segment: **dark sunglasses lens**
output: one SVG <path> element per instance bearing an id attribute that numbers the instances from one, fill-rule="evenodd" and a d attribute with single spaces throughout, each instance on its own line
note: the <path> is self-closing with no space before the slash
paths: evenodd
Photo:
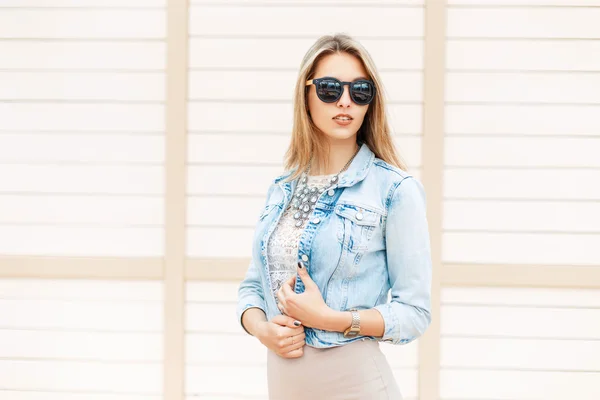
<path id="1" fill-rule="evenodd" d="M 354 101 L 358 104 L 369 104 L 373 100 L 374 96 L 374 87 L 370 82 L 366 82 L 362 81 L 363 82 L 356 82 L 352 84 L 351 89 L 351 94 Z"/>
<path id="2" fill-rule="evenodd" d="M 326 79 L 319 82 L 316 87 L 318 97 L 325 102 L 333 102 L 337 100 L 341 95 L 342 91 L 342 87 L 340 82 L 330 79 Z"/>

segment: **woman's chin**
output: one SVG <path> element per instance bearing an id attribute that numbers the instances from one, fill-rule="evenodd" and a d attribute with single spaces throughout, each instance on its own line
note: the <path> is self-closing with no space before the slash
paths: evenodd
<path id="1" fill-rule="evenodd" d="M 326 132 L 325 133 L 328 138 L 336 140 L 345 140 L 350 138 L 356 135 L 357 132 L 355 130 L 348 126 L 344 127 L 340 126 L 332 129 Z"/>

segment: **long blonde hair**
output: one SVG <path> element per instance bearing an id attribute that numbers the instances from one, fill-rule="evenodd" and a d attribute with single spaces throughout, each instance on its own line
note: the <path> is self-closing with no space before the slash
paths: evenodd
<path id="1" fill-rule="evenodd" d="M 347 53 L 356 57 L 361 61 L 370 78 L 376 86 L 376 96 L 370 104 L 362 125 L 357 134 L 357 142 L 364 142 L 378 158 L 403 170 L 407 170 L 406 164 L 402 161 L 394 146 L 385 108 L 385 92 L 380 76 L 370 55 L 360 43 L 348 35 L 344 34 L 324 35 L 312 45 L 305 55 L 301 63 L 294 93 L 294 118 L 290 145 L 286 152 L 284 164 L 286 170 L 296 168 L 295 172 L 285 180 L 295 180 L 308 166 L 313 154 L 316 161 L 321 163 L 329 153 L 326 139 L 308 115 L 307 97 L 309 86 L 305 85 L 306 81 L 315 78 L 314 74 L 321 59 L 330 54 Z"/>

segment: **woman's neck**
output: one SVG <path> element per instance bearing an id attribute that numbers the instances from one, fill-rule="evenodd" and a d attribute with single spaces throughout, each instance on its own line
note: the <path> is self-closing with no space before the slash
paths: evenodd
<path id="1" fill-rule="evenodd" d="M 353 142 L 345 143 L 331 144 L 327 160 L 324 167 L 320 167 L 314 160 L 311 165 L 309 174 L 312 176 L 316 176 L 336 174 L 347 164 L 352 157 L 354 157 L 360 147 L 354 140 Z"/>

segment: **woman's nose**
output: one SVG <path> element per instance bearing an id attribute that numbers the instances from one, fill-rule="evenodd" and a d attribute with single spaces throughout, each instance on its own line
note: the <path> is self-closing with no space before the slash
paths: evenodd
<path id="1" fill-rule="evenodd" d="M 345 85 L 344 88 L 342 95 L 338 101 L 338 106 L 343 107 L 348 107 L 352 102 L 352 100 L 350 96 L 350 92 L 349 87 Z"/>

